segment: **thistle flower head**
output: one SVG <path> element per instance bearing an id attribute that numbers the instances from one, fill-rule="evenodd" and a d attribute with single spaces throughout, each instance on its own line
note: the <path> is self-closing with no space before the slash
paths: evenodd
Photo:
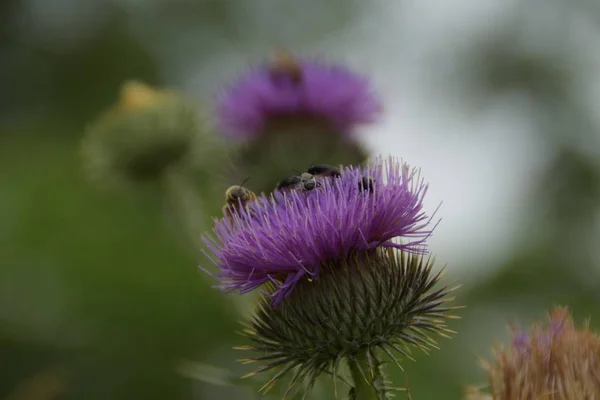
<path id="1" fill-rule="evenodd" d="M 355 135 L 358 125 L 374 122 L 382 108 L 368 81 L 362 77 L 341 66 L 327 65 L 314 61 L 300 60 L 285 52 L 279 51 L 273 63 L 254 68 L 225 90 L 217 100 L 216 108 L 217 124 L 223 136 L 233 140 L 236 145 L 233 163 L 235 169 L 227 172 L 230 182 L 237 182 L 249 175 L 253 177 L 253 185 L 256 190 L 267 192 L 273 189 L 276 182 L 291 174 L 292 169 L 303 170 L 315 162 L 334 164 L 358 164 L 366 160 L 368 154 Z"/>
<path id="2" fill-rule="evenodd" d="M 206 243 L 216 259 L 219 268 L 222 287 L 227 290 L 243 293 L 250 291 L 268 282 L 275 284 L 273 295 L 276 303 L 289 294 L 296 284 L 303 279 L 319 279 L 322 263 L 353 253 L 372 250 L 379 246 L 392 247 L 414 251 L 423 251 L 425 241 L 431 234 L 430 219 L 424 211 L 422 201 L 427 189 L 415 170 L 393 158 L 379 159 L 367 167 L 346 167 L 341 177 L 322 179 L 318 189 L 310 192 L 276 192 L 270 197 L 262 196 L 243 213 L 235 214 L 232 219 L 224 218 L 216 221 L 214 230 L 216 239 L 205 238 Z M 371 179 L 373 192 L 363 189 L 363 178 Z M 404 244 L 391 240 L 399 237 L 405 238 Z"/>
<path id="3" fill-rule="evenodd" d="M 408 357 L 412 346 L 426 351 L 437 345 L 427 334 L 431 332 L 444 336 L 452 332 L 445 326 L 445 318 L 452 318 L 445 303 L 452 299 L 447 296 L 454 288 L 435 288 L 441 275 L 432 273 L 433 260 L 424 258 L 424 241 L 432 234 L 431 219 L 423 210 L 422 200 L 427 188 L 416 172 L 394 158 L 379 158 L 366 167 L 345 167 L 340 177 L 321 178 L 319 187 L 310 191 L 284 191 L 261 197 L 226 219 L 215 220 L 215 238 L 205 240 L 220 270 L 219 277 L 223 290 L 244 293 L 262 286 L 264 293 L 244 333 L 253 343 L 240 349 L 256 351 L 260 354 L 245 361 L 269 361 L 254 373 L 275 369 L 279 370 L 264 389 L 288 372 L 293 372 L 290 388 L 303 379 L 309 388 L 321 373 L 328 372 L 337 376 L 341 360 L 370 376 L 377 376 L 380 366 L 379 357 L 383 352 L 397 362 L 395 353 Z M 371 386 L 381 394 L 387 390 L 384 380 L 378 378 Z"/>
<path id="4" fill-rule="evenodd" d="M 281 52 L 273 64 L 256 68 L 233 84 L 220 98 L 217 104 L 217 111 L 220 127 L 223 134 L 233 138 L 245 139 L 260 135 L 262 130 L 272 121 L 280 121 L 288 117 L 315 119 L 330 124 L 335 131 L 342 134 L 350 134 L 354 126 L 374 121 L 381 108 L 368 81 L 362 77 L 341 66 L 327 65 L 312 61 L 295 59 L 291 56 Z"/>
<path id="5" fill-rule="evenodd" d="M 513 328 L 511 345 L 507 348 L 498 346 L 495 351 L 495 360 L 483 364 L 487 372 L 492 399 L 511 399 L 550 398 L 559 400 L 576 399 L 591 399 L 600 395 L 600 336 L 591 332 L 587 326 L 577 329 L 567 309 L 559 306 L 550 313 L 548 325 L 535 324 L 529 333 Z"/>
<path id="6" fill-rule="evenodd" d="M 199 114 L 196 105 L 179 94 L 169 91 L 157 90 L 138 82 L 126 82 L 121 89 L 119 101 L 99 118 L 87 127 L 82 144 L 82 151 L 88 171 L 94 176 L 122 177 L 134 181 L 144 181 L 156 179 L 162 175 L 165 170 L 175 165 L 191 163 L 193 159 L 201 159 L 196 152 L 201 151 L 215 156 L 216 140 L 206 133 L 206 124 Z"/>

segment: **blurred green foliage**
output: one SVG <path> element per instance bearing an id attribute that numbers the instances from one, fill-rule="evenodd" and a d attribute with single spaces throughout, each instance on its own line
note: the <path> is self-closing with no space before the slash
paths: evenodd
<path id="1" fill-rule="evenodd" d="M 284 30 L 281 38 L 273 38 L 272 32 L 295 14 L 264 6 L 264 15 L 243 16 L 254 3 L 236 0 L 148 2 L 146 14 L 135 2 L 100 2 L 98 18 L 88 17 L 85 36 L 74 26 L 66 37 L 74 39 L 69 45 L 40 28 L 31 10 L 42 3 L 11 0 L 2 3 L 0 30 L 0 264 L 0 392 L 2 398 L 36 374 L 59 369 L 67 387 L 64 399 L 167 399 L 254 398 L 253 391 L 260 382 L 248 382 L 250 390 L 227 384 L 250 369 L 236 364 L 232 346 L 240 344 L 237 300 L 212 289 L 213 281 L 195 267 L 208 264 L 184 228 L 163 186 L 147 185 L 106 193 L 85 180 L 77 150 L 86 124 L 114 101 L 122 81 L 134 78 L 159 86 L 167 83 L 166 69 L 198 58 L 165 59 L 164 50 L 181 45 L 180 54 L 198 53 L 204 59 L 219 55 L 223 47 L 268 50 L 276 41 L 293 46 L 310 46 L 324 36 L 349 25 L 362 12 L 359 3 L 310 1 L 296 17 L 306 25 L 314 18 L 314 28 Z M 413 399 L 460 399 L 466 385 L 484 383 L 485 377 L 477 365 L 477 357 L 487 355 L 493 340 L 507 338 L 506 322 L 518 316 L 524 324 L 542 316 L 556 304 L 570 306 L 577 321 L 592 316 L 592 327 L 600 330 L 598 227 L 600 185 L 598 108 L 586 108 L 573 96 L 576 70 L 571 52 L 561 51 L 566 42 L 558 42 L 549 56 L 522 47 L 513 22 L 484 43 L 477 43 L 465 61 L 469 102 L 480 104 L 507 91 L 526 93 L 536 105 L 532 121 L 545 132 L 544 144 L 554 152 L 544 179 L 532 186 L 528 202 L 531 212 L 523 221 L 523 240 L 502 260 L 479 268 L 494 271 L 483 278 L 472 278 L 458 293 L 457 303 L 469 306 L 460 313 L 464 319 L 450 326 L 459 333 L 452 341 L 440 341 L 441 350 L 405 363 L 405 373 L 389 367 L 395 385 L 409 385 Z M 197 171 L 193 178 L 199 191 L 210 197 L 222 190 L 202 187 L 206 171 Z M 70 2 L 56 2 L 60 22 L 77 20 L 78 16 L 69 15 Z M 181 370 L 182 361 L 206 366 L 204 378 Z M 315 389 L 314 398 L 330 398 L 331 386 L 326 380 Z M 223 198 L 216 195 L 213 203 L 203 205 L 206 214 L 218 212 Z M 190 33 L 195 39 L 179 43 L 161 39 Z M 150 45 L 159 41 L 161 52 Z M 201 71 L 202 64 L 187 67 Z"/>
<path id="2" fill-rule="evenodd" d="M 182 359 L 199 357 L 227 338 L 232 342 L 236 328 L 234 308 L 215 290 L 206 290 L 211 283 L 194 267 L 199 259 L 172 229 L 165 229 L 165 200 L 154 187 L 125 196 L 110 196 L 93 190 L 83 180 L 75 143 L 49 136 L 32 138 L 24 137 L 4 142 L 1 153 L 3 192 L 2 213 L 4 235 L 2 243 L 2 317 L 4 338 L 2 348 L 11 349 L 14 344 L 22 347 L 13 360 L 3 357 L 3 365 L 10 374 L 21 379 L 46 367 L 48 363 L 64 363 L 73 375 L 87 384 L 77 384 L 75 391 L 85 398 L 164 398 L 179 393 L 181 398 L 187 398 L 174 369 Z M 24 355 L 30 359 L 21 372 L 11 367 L 12 363 L 22 364 Z M 18 148 L 27 148 L 28 158 L 17 152 Z M 16 383 L 11 379 L 2 383 L 10 387 Z M 52 354 L 38 359 L 39 352 Z"/>

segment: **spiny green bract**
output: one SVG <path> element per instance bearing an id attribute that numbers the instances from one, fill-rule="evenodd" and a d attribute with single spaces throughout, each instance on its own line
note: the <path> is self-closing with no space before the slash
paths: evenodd
<path id="1" fill-rule="evenodd" d="M 425 352 L 437 347 L 435 340 L 426 335 L 430 332 L 447 338 L 453 332 L 447 328 L 444 320 L 457 317 L 450 313 L 458 307 L 448 307 L 445 303 L 454 299 L 447 295 L 458 287 L 434 287 L 441 277 L 441 273 L 432 273 L 433 259 L 392 249 L 377 249 L 370 252 L 352 254 L 342 259 L 326 262 L 317 280 L 306 279 L 299 283 L 292 293 L 274 309 L 267 294 L 262 298 L 255 311 L 255 315 L 243 333 L 254 343 L 238 349 L 257 351 L 261 354 L 242 360 L 246 362 L 264 361 L 269 362 L 247 376 L 274 369 L 277 374 L 263 387 L 265 391 L 284 374 L 293 371 L 288 391 L 301 381 L 305 381 L 307 393 L 322 372 L 333 374 L 334 380 L 338 379 L 338 369 L 342 359 L 352 360 L 354 355 L 366 352 L 368 356 L 377 350 L 385 353 L 399 366 L 398 355 L 411 359 L 410 348 L 415 347 Z"/>

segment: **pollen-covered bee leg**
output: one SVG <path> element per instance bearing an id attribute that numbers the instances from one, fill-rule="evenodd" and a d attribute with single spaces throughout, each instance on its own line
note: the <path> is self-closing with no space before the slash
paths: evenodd
<path id="1" fill-rule="evenodd" d="M 371 178 L 365 176 L 358 182 L 358 186 L 359 192 L 368 191 L 369 193 L 373 193 L 374 191 L 375 180 Z"/>

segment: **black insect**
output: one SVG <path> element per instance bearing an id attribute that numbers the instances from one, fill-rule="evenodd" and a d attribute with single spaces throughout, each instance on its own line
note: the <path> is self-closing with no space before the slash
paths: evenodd
<path id="1" fill-rule="evenodd" d="M 340 170 L 334 166 L 326 164 L 314 164 L 304 172 L 296 171 L 299 175 L 288 176 L 278 183 L 277 188 L 279 190 L 292 189 L 296 189 L 304 191 L 310 191 L 322 185 L 318 178 L 329 177 L 340 177 L 341 175 Z"/>
<path id="2" fill-rule="evenodd" d="M 342 176 L 341 175 L 340 169 L 332 165 L 326 164 L 314 164 L 305 171 L 314 176 L 321 176 L 325 177 L 327 176 L 338 177 Z"/>
<path id="3" fill-rule="evenodd" d="M 375 180 L 371 178 L 367 177 L 362 177 L 362 179 L 358 182 L 358 186 L 359 192 L 368 191 L 369 193 L 373 193 L 374 191 Z"/>
<path id="4" fill-rule="evenodd" d="M 301 181 L 301 177 L 296 175 L 292 175 L 294 176 L 289 176 L 285 178 L 278 183 L 277 188 L 279 190 L 288 189 L 292 189 L 296 188 Z"/>

